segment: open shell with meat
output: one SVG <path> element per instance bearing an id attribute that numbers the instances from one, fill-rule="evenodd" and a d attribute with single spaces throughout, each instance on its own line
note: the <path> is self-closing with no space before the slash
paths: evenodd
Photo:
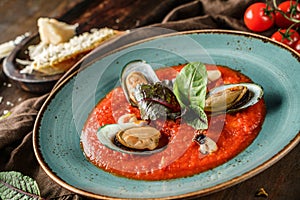
<path id="1" fill-rule="evenodd" d="M 239 83 L 237 84 L 232 84 L 222 85 L 213 89 L 207 93 L 204 110 L 209 113 L 215 114 L 227 112 L 227 113 L 232 112 L 236 112 L 240 110 L 244 109 L 257 103 L 261 99 L 263 95 L 263 91 L 262 87 L 256 84 L 252 83 Z"/>

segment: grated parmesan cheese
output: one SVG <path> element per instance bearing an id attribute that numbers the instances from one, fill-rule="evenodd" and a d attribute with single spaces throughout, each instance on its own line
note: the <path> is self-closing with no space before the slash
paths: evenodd
<path id="1" fill-rule="evenodd" d="M 28 47 L 29 56 L 33 61 L 31 64 L 26 66 L 20 73 L 32 73 L 33 70 L 41 71 L 54 65 L 65 60 L 70 59 L 79 54 L 92 50 L 102 42 L 107 39 L 117 34 L 117 31 L 107 28 L 102 28 L 100 29 L 92 29 L 91 32 L 86 32 L 78 36 L 74 36 L 67 42 L 61 43 L 56 45 L 52 44 L 39 43 L 38 45 L 33 45 Z"/>

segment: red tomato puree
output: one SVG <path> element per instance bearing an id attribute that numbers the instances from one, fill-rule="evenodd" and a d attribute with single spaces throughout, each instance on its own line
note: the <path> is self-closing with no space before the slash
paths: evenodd
<path id="1" fill-rule="evenodd" d="M 244 110 L 234 113 L 208 117 L 209 127 L 204 133 L 217 143 L 218 150 L 208 155 L 202 155 L 199 151 L 199 145 L 193 141 L 195 134 L 195 130 L 179 119 L 175 120 L 157 121 L 151 122 L 150 125 L 155 127 L 169 138 L 169 142 L 166 149 L 160 152 L 150 155 L 134 155 L 117 152 L 110 149 L 101 144 L 97 137 L 97 130 L 102 126 L 106 124 L 115 124 L 120 116 L 127 113 L 133 113 L 140 117 L 139 110 L 128 103 L 121 88 L 119 87 L 109 92 L 97 105 L 90 114 L 83 129 L 81 137 L 81 143 L 83 151 L 88 160 L 98 167 L 108 172 L 116 175 L 134 179 L 145 180 L 163 180 L 191 176 L 213 168 L 226 162 L 238 154 L 251 144 L 261 129 L 264 119 L 266 111 L 263 98 L 256 104 Z M 216 68 L 221 71 L 222 77 L 218 80 L 208 85 L 209 88 L 223 84 L 247 82 L 252 82 L 249 78 L 239 72 L 226 67 L 220 66 L 207 65 L 207 71 Z M 161 80 L 175 78 L 177 74 L 184 65 L 164 68 L 155 71 Z"/>

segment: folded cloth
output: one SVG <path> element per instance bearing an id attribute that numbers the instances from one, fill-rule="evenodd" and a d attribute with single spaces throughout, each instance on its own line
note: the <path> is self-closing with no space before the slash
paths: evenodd
<path id="1" fill-rule="evenodd" d="M 27 100 L 22 103 L 13 109 L 11 115 L 4 119 L 0 120 L 0 171 L 18 171 L 35 179 L 37 182 L 41 191 L 41 196 L 46 198 L 65 199 L 78 199 L 81 197 L 63 188 L 51 180 L 40 167 L 34 155 L 32 144 L 32 130 L 36 116 L 47 95 Z M 169 6 L 174 4 L 164 2 L 156 6 L 158 9 L 148 14 L 152 16 L 161 16 L 161 13 L 154 13 L 164 10 L 172 10 L 160 19 L 161 23 L 152 24 L 151 26 L 168 28 L 178 31 L 198 29 L 222 29 L 247 30 L 244 25 L 242 19 L 244 11 L 249 4 L 254 2 L 249 0 L 242 1 L 238 0 L 199 0 L 186 3 L 177 7 L 171 8 L 159 8 L 159 6 Z M 151 25 L 146 22 L 139 23 L 145 25 Z M 265 32 L 264 35 L 269 35 L 269 32 Z"/>
<path id="2" fill-rule="evenodd" d="M 203 0 L 201 1 L 195 1 L 179 6 L 174 9 L 164 18 L 162 22 L 163 26 L 171 28 L 179 31 L 183 30 L 206 29 L 210 29 L 214 28 L 219 29 L 233 29 L 238 30 L 247 31 L 240 17 L 243 14 L 241 13 L 245 8 L 247 1 L 229 1 Z M 239 9 L 233 9 L 235 8 L 241 8 Z"/>

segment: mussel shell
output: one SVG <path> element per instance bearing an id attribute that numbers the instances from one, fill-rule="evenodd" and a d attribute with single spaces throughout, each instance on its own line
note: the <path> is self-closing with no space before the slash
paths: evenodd
<path id="1" fill-rule="evenodd" d="M 159 147 L 153 150 L 142 150 L 144 151 L 138 150 L 128 149 L 120 147 L 119 145 L 114 142 L 117 134 L 127 129 L 139 127 L 144 126 L 144 123 L 137 123 L 132 123 L 114 124 L 110 124 L 100 127 L 97 133 L 97 137 L 100 142 L 105 146 L 110 149 L 116 151 L 123 153 L 144 156 L 153 154 L 159 152 L 163 150 L 167 147 L 167 144 L 164 146 Z"/>
<path id="2" fill-rule="evenodd" d="M 141 83 L 151 83 L 155 83 L 159 81 L 159 80 L 155 72 L 149 64 L 142 60 L 135 60 L 137 61 L 132 61 L 127 64 L 126 64 L 121 73 L 120 79 L 121 85 L 125 94 L 126 98 L 133 106 L 137 106 L 137 103 L 133 95 L 132 95 L 134 91 L 131 91 L 136 88 L 127 85 L 128 83 L 128 77 L 134 74 L 134 76 L 141 76 Z"/>
<path id="3" fill-rule="evenodd" d="M 211 107 L 206 105 L 204 109 L 207 112 L 213 113 L 224 112 L 235 112 L 246 108 L 255 104 L 262 98 L 263 94 L 263 89 L 260 85 L 252 83 L 240 83 L 238 84 L 230 84 L 222 85 L 213 89 L 209 91 L 206 97 L 206 100 L 211 99 L 209 98 L 213 99 L 215 95 L 223 91 L 238 87 L 243 88 L 241 92 L 238 94 L 237 99 L 233 102 L 226 104 L 226 101 L 222 102 L 216 103 L 212 106 Z"/>

